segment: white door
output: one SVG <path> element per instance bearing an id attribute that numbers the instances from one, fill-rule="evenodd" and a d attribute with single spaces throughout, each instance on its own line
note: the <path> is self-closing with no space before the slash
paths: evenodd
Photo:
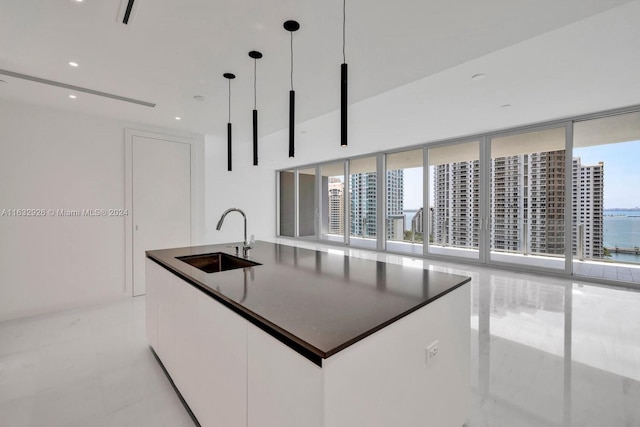
<path id="1" fill-rule="evenodd" d="M 133 263 L 133 296 L 145 294 L 145 251 L 164 248 L 189 246 L 191 233 L 191 144 L 134 135 L 132 139 L 132 167 Z"/>

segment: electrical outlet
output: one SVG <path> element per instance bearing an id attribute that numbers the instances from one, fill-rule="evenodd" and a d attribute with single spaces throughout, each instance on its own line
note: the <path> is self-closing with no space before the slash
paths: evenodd
<path id="1" fill-rule="evenodd" d="M 438 356 L 439 352 L 439 344 L 438 340 L 436 340 L 427 347 L 426 352 L 426 360 L 428 365 L 430 363 Z"/>

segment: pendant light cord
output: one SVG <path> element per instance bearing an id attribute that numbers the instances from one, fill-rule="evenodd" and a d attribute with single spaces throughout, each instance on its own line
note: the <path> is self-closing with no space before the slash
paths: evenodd
<path id="1" fill-rule="evenodd" d="M 345 37 L 346 29 L 346 0 L 343 0 L 343 63 L 346 63 L 346 44 L 345 40 L 346 36 Z"/>
<path id="2" fill-rule="evenodd" d="M 291 77 L 290 75 L 291 82 L 291 88 L 292 92 L 294 90 L 293 83 L 293 77 L 294 61 L 293 42 L 293 31 L 290 32 L 291 36 Z"/>
<path id="3" fill-rule="evenodd" d="M 257 110 L 257 88 L 256 90 L 257 82 L 257 58 L 254 58 L 254 110 Z"/>
<path id="4" fill-rule="evenodd" d="M 229 94 L 228 99 L 228 122 L 231 123 L 231 79 L 229 79 L 229 83 L 228 94 Z"/>

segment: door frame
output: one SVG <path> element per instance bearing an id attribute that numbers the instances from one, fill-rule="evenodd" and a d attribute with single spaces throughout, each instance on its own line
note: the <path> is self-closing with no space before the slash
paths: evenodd
<path id="1" fill-rule="evenodd" d="M 191 145 L 191 178 L 190 182 L 191 192 L 191 221 L 190 240 L 192 246 L 200 243 L 201 232 L 204 228 L 204 137 L 196 135 L 185 137 L 127 128 L 124 137 L 125 201 L 124 206 L 128 213 L 125 217 L 125 276 L 124 293 L 133 296 L 133 170 L 133 137 L 141 137 Z"/>

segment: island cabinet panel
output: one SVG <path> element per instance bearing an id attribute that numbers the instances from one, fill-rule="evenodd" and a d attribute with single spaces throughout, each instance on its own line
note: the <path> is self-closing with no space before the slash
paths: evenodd
<path id="1" fill-rule="evenodd" d="M 158 280 L 156 285 L 152 285 L 157 287 L 158 341 L 156 352 L 160 358 L 165 368 L 171 375 L 176 372 L 175 361 L 175 354 L 176 350 L 175 343 L 175 328 L 173 311 L 174 309 L 174 290 L 178 287 L 176 281 L 180 280 L 176 276 L 156 265 L 151 265 L 152 270 L 160 269 L 159 273 L 154 273 L 154 277 Z M 151 282 L 147 279 L 146 282 Z"/>
<path id="2" fill-rule="evenodd" d="M 194 329 L 198 332 L 198 347 L 192 351 L 199 356 L 197 364 L 199 373 L 197 381 L 197 398 L 187 401 L 203 427 L 213 426 L 247 427 L 247 332 L 248 322 L 222 305 L 212 298 L 198 291 L 200 295 L 197 302 L 198 323 Z"/>
<path id="3" fill-rule="evenodd" d="M 459 427 L 464 424 L 469 413 L 470 361 L 470 285 L 465 285 L 324 360 L 324 395 L 325 427 L 384 427 L 389 426 L 418 427 Z M 440 353 L 427 364 L 427 347 L 437 340 Z"/>
<path id="4" fill-rule="evenodd" d="M 290 348 L 254 326 L 249 324 L 248 340 L 248 427 L 323 427 L 322 400 L 322 369 Z"/>
<path id="5" fill-rule="evenodd" d="M 146 258 L 146 272 L 152 276 L 146 281 L 152 284 L 150 288 L 146 290 L 145 301 L 146 306 L 145 315 L 145 321 L 146 335 L 151 346 L 153 348 L 157 351 L 158 345 L 158 281 L 162 279 L 157 278 L 161 274 L 163 269 L 156 268 L 152 268 L 151 264 L 156 264 L 152 261 Z"/>
<path id="6" fill-rule="evenodd" d="M 247 321 L 229 310 L 209 296 L 151 261 L 147 260 L 147 291 L 153 296 L 146 303 L 148 339 L 174 383 L 202 426 L 247 427 Z"/>
<path id="7" fill-rule="evenodd" d="M 199 321 L 196 309 L 199 291 L 179 279 L 172 282 L 173 290 L 173 325 L 174 361 L 172 378 L 186 401 L 195 403 L 199 397 L 198 383 L 202 366 L 198 363 L 200 346 L 198 340 L 197 333 Z"/>

